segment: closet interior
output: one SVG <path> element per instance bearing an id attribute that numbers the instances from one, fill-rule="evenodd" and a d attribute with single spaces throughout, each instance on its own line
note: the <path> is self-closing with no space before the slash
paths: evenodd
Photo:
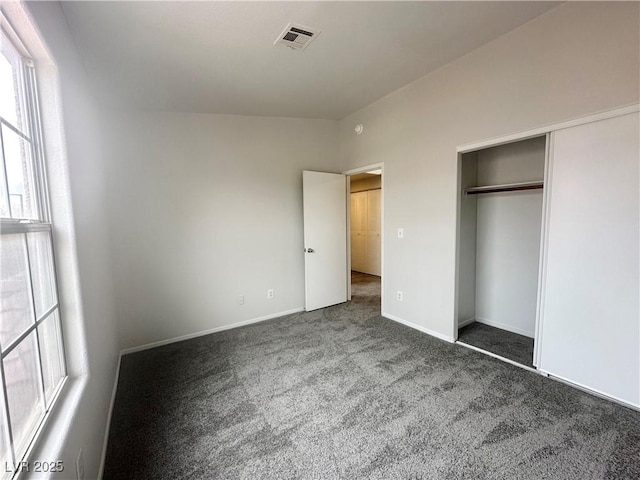
<path id="1" fill-rule="evenodd" d="M 350 232 L 351 266 L 352 271 L 381 277 L 381 175 L 377 173 L 364 173 L 350 176 Z"/>
<path id="2" fill-rule="evenodd" d="M 543 193 L 547 136 L 528 139 L 461 154 L 459 229 L 458 296 L 458 341 L 529 367 L 534 367 L 534 342 L 536 327 L 543 204 Z"/>

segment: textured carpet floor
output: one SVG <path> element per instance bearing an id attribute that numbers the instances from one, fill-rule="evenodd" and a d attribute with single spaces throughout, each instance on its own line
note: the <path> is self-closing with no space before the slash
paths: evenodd
<path id="1" fill-rule="evenodd" d="M 297 314 L 124 356 L 108 445 L 104 479 L 454 479 L 640 479 L 640 413 L 619 406 L 465 348 L 449 344 L 376 315 L 380 305 L 371 296 L 353 294 L 353 302 L 313 312 Z"/>
<path id="2" fill-rule="evenodd" d="M 534 340 L 528 337 L 490 326 L 478 323 L 472 323 L 459 330 L 459 335 L 458 340 L 499 355 L 527 366 L 533 366 L 533 356 Z"/>
<path id="3" fill-rule="evenodd" d="M 366 310 L 366 313 L 372 316 L 380 314 L 380 309 L 381 281 L 380 277 L 353 271 L 351 273 L 352 293 L 352 297 L 358 297 L 357 302 L 360 308 Z"/>

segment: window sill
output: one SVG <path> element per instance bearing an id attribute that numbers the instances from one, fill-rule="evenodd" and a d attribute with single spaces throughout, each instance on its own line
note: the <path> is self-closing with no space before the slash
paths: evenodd
<path id="1" fill-rule="evenodd" d="M 50 465 L 63 460 L 62 455 L 63 447 L 73 423 L 74 418 L 88 382 L 89 376 L 84 375 L 73 377 L 67 377 L 60 389 L 58 396 L 53 406 L 43 420 L 33 442 L 24 458 L 23 463 L 18 464 L 19 469 L 12 480 L 41 479 L 53 479 L 57 472 L 50 472 L 36 471 L 36 465 L 46 464 Z M 63 464 L 64 469 L 62 473 L 63 478 L 75 478 L 75 464 Z"/>

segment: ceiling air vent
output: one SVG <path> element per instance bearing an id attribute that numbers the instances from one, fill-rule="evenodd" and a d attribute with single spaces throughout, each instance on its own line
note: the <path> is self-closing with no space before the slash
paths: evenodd
<path id="1" fill-rule="evenodd" d="M 296 24 L 290 23 L 278 37 L 274 43 L 274 45 L 282 45 L 295 50 L 304 50 L 321 32 L 318 30 Z"/>

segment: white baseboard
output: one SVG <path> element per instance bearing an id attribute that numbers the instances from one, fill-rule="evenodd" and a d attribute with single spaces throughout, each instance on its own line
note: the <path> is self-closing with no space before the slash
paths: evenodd
<path id="1" fill-rule="evenodd" d="M 178 342 L 214 333 L 244 326 L 276 318 L 304 311 L 304 307 L 300 307 L 286 311 L 279 312 L 239 322 L 210 329 L 155 342 L 142 345 L 121 350 L 120 354 L 124 355 L 141 351 Z"/>
<path id="2" fill-rule="evenodd" d="M 472 317 L 465 320 L 461 321 L 458 322 L 458 329 L 462 328 L 476 321 L 475 317 Z"/>
<path id="3" fill-rule="evenodd" d="M 486 325 L 494 327 L 531 338 L 534 338 L 535 336 L 533 331 L 529 331 L 498 322 L 484 318 L 476 317 L 475 321 Z"/>
<path id="4" fill-rule="evenodd" d="M 107 417 L 107 421 L 104 434 L 102 454 L 100 461 L 97 479 L 102 480 L 104 472 L 109 435 L 111 422 L 115 401 L 120 372 L 122 355 L 120 352 L 118 359 L 115 378 L 109 407 Z"/>
<path id="5" fill-rule="evenodd" d="M 415 324 L 411 322 L 404 320 L 396 316 L 383 312 L 382 311 L 381 316 L 414 329 L 450 343 L 454 343 L 455 339 L 451 337 L 444 335 L 440 333 L 426 328 Z"/>

